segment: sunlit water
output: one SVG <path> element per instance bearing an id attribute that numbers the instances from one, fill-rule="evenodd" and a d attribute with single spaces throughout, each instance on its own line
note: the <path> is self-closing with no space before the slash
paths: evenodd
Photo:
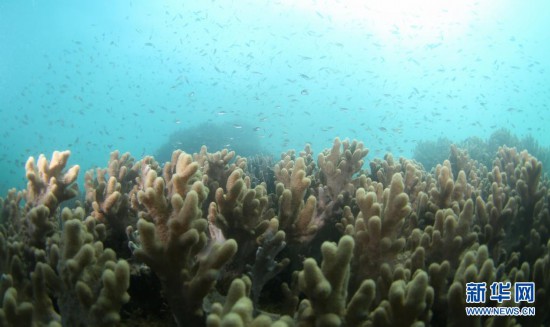
<path id="1" fill-rule="evenodd" d="M 291 148 L 302 149 L 306 142 L 312 143 L 315 152 L 331 146 L 334 136 L 363 140 L 371 150 L 368 160 L 390 151 L 396 156 L 410 156 L 418 140 L 429 140 L 444 136 L 457 141 L 470 136 L 488 137 L 496 128 L 507 127 L 518 136 L 533 135 L 541 145 L 549 146 L 548 127 L 550 96 L 550 29 L 547 24 L 550 11 L 550 3 L 542 0 L 520 1 L 233 1 L 1 1 L 0 5 L 0 115 L 2 139 L 0 150 L 0 195 L 10 187 L 24 188 L 24 163 L 29 156 L 44 153 L 49 157 L 53 150 L 72 150 L 70 164 L 80 164 L 84 170 L 97 166 L 104 167 L 112 150 L 130 151 L 136 159 L 155 152 L 174 131 L 206 122 L 226 123 L 238 139 L 240 135 L 259 140 L 264 152 L 276 155 Z M 204 135 L 196 133 L 187 137 L 200 138 Z M 230 139 L 222 145 L 233 148 Z"/>

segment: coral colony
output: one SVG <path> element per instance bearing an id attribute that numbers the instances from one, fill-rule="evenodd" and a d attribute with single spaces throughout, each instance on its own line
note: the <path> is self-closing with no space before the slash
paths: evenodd
<path id="1" fill-rule="evenodd" d="M 505 147 L 498 148 L 491 168 L 470 159 L 466 152 L 453 146 L 450 157 L 429 172 L 416 162 L 402 158 L 395 160 L 391 155 L 370 161 L 370 170 L 362 170 L 368 151 L 361 142 L 336 139 L 332 147 L 315 158 L 309 146 L 299 153 L 288 151 L 277 163 L 257 158 L 246 159 L 227 150 L 211 153 L 204 147 L 194 155 L 177 150 L 164 166 L 148 156 L 136 161 L 128 154 L 112 153 L 107 168 L 85 172 L 85 194 L 77 201 L 79 165 L 68 168 L 69 152 L 55 152 L 49 162 L 42 154 L 36 162 L 32 157 L 26 163 L 27 190 L 11 190 L 0 203 L 0 291 L 1 297 L 0 326 L 402 326 L 541 326 L 550 324 L 550 224 L 548 178 L 542 176 L 542 163 L 528 153 Z M 513 309 L 504 315 L 488 315 L 467 310 L 482 308 Z"/>

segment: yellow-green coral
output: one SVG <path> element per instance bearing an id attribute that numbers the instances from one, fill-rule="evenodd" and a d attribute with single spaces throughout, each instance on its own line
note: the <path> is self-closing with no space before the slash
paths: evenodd
<path id="1" fill-rule="evenodd" d="M 350 275 L 350 265 L 355 241 L 349 236 L 343 236 L 337 245 L 327 242 L 322 244 L 323 261 L 320 268 L 313 259 L 306 259 L 303 270 L 298 274 L 299 289 L 308 297 L 300 303 L 297 314 L 297 318 L 299 326 L 341 326 L 346 324 L 350 326 L 360 326 L 367 323 L 371 305 L 375 298 L 375 283 L 371 280 L 364 280 L 352 297 L 348 300 L 348 283 Z"/>
<path id="2" fill-rule="evenodd" d="M 203 319 L 202 300 L 216 282 L 220 268 L 231 259 L 237 250 L 237 243 L 231 240 L 221 244 L 214 244 L 208 252 L 199 257 L 200 252 L 204 250 L 207 244 L 207 238 L 206 234 L 207 222 L 201 215 L 199 196 L 196 191 L 190 190 L 186 195 L 184 200 L 178 192 L 171 197 L 171 204 L 169 208 L 163 194 L 148 188 L 147 206 L 159 215 L 155 223 L 150 223 L 142 219 L 137 224 L 141 246 L 134 251 L 135 257 L 149 266 L 160 278 L 165 297 L 172 310 L 176 322 L 181 326 L 191 323 L 199 324 Z M 157 191 L 162 190 L 159 186 L 164 186 L 162 180 L 156 179 Z M 161 226 L 164 230 L 159 233 Z"/>
<path id="3" fill-rule="evenodd" d="M 121 305 L 128 301 L 129 275 L 160 307 L 167 304 L 178 325 L 247 326 L 291 325 L 361 326 L 480 325 L 547 324 L 549 299 L 548 259 L 550 219 L 548 181 L 542 174 L 541 163 L 527 153 L 501 147 L 491 171 L 471 161 L 463 151 L 453 147 L 450 158 L 431 173 L 412 161 L 387 155 L 384 160 L 371 160 L 371 173 L 363 170 L 362 161 L 366 151 L 360 142 L 335 140 L 332 148 L 322 153 L 316 167 L 310 146 L 298 155 L 289 151 L 274 168 L 274 179 L 249 175 L 245 160 L 226 150 L 210 154 L 205 149 L 193 156 L 178 150 L 163 168 L 150 156 L 134 163 L 130 155 L 113 152 L 107 168 L 86 176 L 87 203 L 58 211 L 59 203 L 74 194 L 77 167 L 64 172 L 68 152 L 55 154 L 50 165 L 43 157 L 36 166 L 31 159 L 27 167 L 29 187 L 26 193 L 13 191 L 0 204 L 3 213 L 0 229 L 0 295 L 2 299 L 0 323 L 6 325 L 118 325 Z M 490 283 L 494 281 L 535 281 L 537 317 L 493 318 L 465 316 L 465 306 L 490 306 L 494 303 L 465 304 L 465 284 L 470 281 Z M 110 240 L 115 222 L 120 222 L 119 231 L 127 230 L 134 257 L 130 264 L 116 259 Z M 131 315 L 150 315 L 136 297 L 129 310 Z M 209 305 L 208 300 L 227 291 L 227 297 L 219 296 L 220 305 Z M 127 241 L 122 239 L 114 249 L 120 254 Z M 157 278 L 162 290 L 151 287 Z M 242 275 L 251 274 L 251 286 Z M 19 207 L 22 198 L 27 200 L 24 208 Z M 281 295 L 285 303 L 273 301 Z"/>
<path id="4" fill-rule="evenodd" d="M 364 163 L 363 158 L 367 155 L 369 150 L 364 148 L 363 142 L 351 141 L 347 140 L 341 141 L 339 138 L 335 138 L 331 151 L 326 150 L 318 156 L 318 164 L 322 173 L 322 179 L 328 189 L 328 193 L 333 200 L 343 191 L 352 193 L 356 190 L 352 182 L 355 175 L 360 171 Z M 342 151 L 339 149 L 342 145 Z"/>
<path id="5" fill-rule="evenodd" d="M 245 279 L 235 279 L 230 286 L 227 296 L 223 305 L 219 303 L 215 303 L 212 307 L 211 313 L 208 316 L 206 324 L 207 327 L 220 327 L 224 326 L 241 327 L 293 327 L 294 323 L 290 317 L 283 317 L 274 322 L 271 318 L 265 315 L 253 316 L 253 309 L 252 302 L 247 295 L 250 289 L 250 280 Z"/>
<path id="6" fill-rule="evenodd" d="M 26 164 L 26 176 L 28 180 L 26 198 L 28 204 L 37 205 L 44 204 L 53 214 L 60 202 L 75 197 L 78 191 L 75 183 L 80 168 L 77 164 L 65 172 L 63 171 L 68 161 L 70 155 L 70 151 L 65 151 L 61 152 L 55 151 L 49 163 L 44 155 L 40 155 L 36 164 L 33 157 L 29 158 Z"/>

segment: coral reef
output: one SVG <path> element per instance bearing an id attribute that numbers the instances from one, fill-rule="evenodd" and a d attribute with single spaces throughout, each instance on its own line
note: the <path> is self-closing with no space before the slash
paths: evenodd
<path id="1" fill-rule="evenodd" d="M 164 165 L 149 156 L 136 160 L 128 153 L 112 152 L 106 167 L 86 172 L 84 194 L 76 199 L 78 166 L 67 168 L 70 152 L 55 152 L 49 163 L 42 154 L 36 163 L 32 157 L 26 164 L 27 190 L 11 190 L 0 202 L 0 326 L 106 326 L 152 324 L 167 326 L 449 326 L 538 326 L 550 324 L 550 208 L 550 182 L 543 172 L 543 163 L 527 151 L 505 146 L 496 149 L 489 165 L 471 158 L 471 152 L 450 144 L 447 158 L 441 158 L 430 172 L 417 162 L 387 154 L 384 158 L 371 160 L 366 171 L 364 161 L 368 153 L 362 142 L 335 139 L 332 147 L 315 156 L 308 144 L 301 152 L 288 151 L 276 162 L 267 157 L 243 158 L 226 149 L 211 153 L 204 146 L 195 155 L 177 149 Z M 478 303 L 467 303 L 467 290 L 471 283 L 485 283 L 488 289 L 497 282 L 510 283 L 535 282 L 535 301 L 516 303 L 491 299 Z M 515 307 L 536 309 L 536 316 L 466 316 L 466 307 Z M 469 144 L 482 144 L 474 139 Z"/>
<path id="2" fill-rule="evenodd" d="M 501 146 L 526 150 L 544 164 L 545 172 L 550 172 L 550 148 L 541 146 L 535 138 L 529 134 L 521 138 L 515 135 L 508 128 L 501 128 L 496 130 L 485 140 L 478 137 L 469 137 L 463 140 L 455 140 L 454 143 L 461 149 L 471 158 L 480 163 L 486 167 L 491 168 L 493 159 Z M 429 140 L 419 141 L 413 152 L 413 158 L 417 160 L 425 166 L 428 170 L 436 166 L 436 165 L 449 157 L 449 150 L 453 142 L 447 138 L 440 138 L 436 141 Z"/>
<path id="3" fill-rule="evenodd" d="M 76 196 L 77 185 L 73 184 L 80 168 L 76 166 L 64 171 L 71 152 L 55 152 L 50 163 L 41 154 L 36 168 L 32 156 L 26 164 L 28 184 L 27 191 L 16 193 L 14 189 L 2 203 L 2 211 L 8 215 L 0 229 L 1 278 L 0 285 L 3 302 L 0 312 L 0 326 L 39 326 L 43 325 L 98 326 L 116 326 L 120 320 L 120 308 L 130 300 L 128 294 L 130 267 L 126 261 L 116 259 L 116 253 L 111 249 L 104 248 L 105 227 L 91 216 L 86 219 L 85 210 L 76 202 L 74 209 L 65 208 L 61 211 L 57 208 L 61 202 Z M 22 209 L 18 204 L 23 197 L 27 201 Z"/>

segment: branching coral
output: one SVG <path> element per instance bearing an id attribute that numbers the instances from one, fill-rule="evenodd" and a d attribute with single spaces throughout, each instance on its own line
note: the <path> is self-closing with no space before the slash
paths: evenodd
<path id="1" fill-rule="evenodd" d="M 289 150 L 273 168 L 268 160 L 255 161 L 254 176 L 249 175 L 246 159 L 226 150 L 209 154 L 205 148 L 193 156 L 178 150 L 162 168 L 151 156 L 135 162 L 129 154 L 112 153 L 107 167 L 86 175 L 86 205 L 76 203 L 58 213 L 59 204 L 75 195 L 78 166 L 65 170 L 69 152 L 56 152 L 49 164 L 42 155 L 36 165 L 31 157 L 27 164 L 28 189 L 24 193 L 13 190 L 1 201 L 0 240 L 0 325 L 13 326 L 62 325 L 112 326 L 148 315 L 137 301 L 126 307 L 132 318 L 121 318 L 120 308 L 131 299 L 132 285 L 169 308 L 178 325 L 239 326 L 375 326 L 468 325 L 480 326 L 550 324 L 549 304 L 550 194 L 541 162 L 526 152 L 502 146 L 490 170 L 469 158 L 466 152 L 452 146 L 450 158 L 428 173 L 416 162 L 386 155 L 384 160 L 372 159 L 370 172 L 361 169 L 367 151 L 360 142 L 336 139 L 331 149 L 321 152 L 316 166 L 309 145 L 300 154 Z M 466 289 L 469 282 L 490 284 L 494 282 L 535 282 L 536 303 L 466 303 Z M 514 306 L 535 306 L 537 317 L 469 317 L 464 314 L 467 306 Z M 127 235 L 132 252 L 123 253 L 127 241 L 111 242 L 114 230 Z M 257 177 L 271 170 L 274 181 Z M 134 256 L 130 262 L 116 259 L 116 255 Z M 157 283 L 162 291 L 146 286 Z"/>
<path id="2" fill-rule="evenodd" d="M 425 249 L 432 262 L 440 262 L 445 259 L 455 265 L 459 259 L 460 254 L 474 244 L 477 240 L 477 235 L 473 230 L 473 226 L 474 208 L 473 201 L 468 200 L 465 205 L 461 213 L 457 216 L 451 209 L 441 210 L 437 210 L 435 221 L 433 226 L 427 226 L 422 233 L 418 230 L 413 231 L 409 240 L 410 245 L 413 249 L 419 246 Z"/>
<path id="3" fill-rule="evenodd" d="M 77 195 L 77 186 L 75 183 L 80 168 L 77 164 L 65 172 L 63 171 L 68 161 L 70 155 L 70 151 L 59 152 L 55 151 L 49 163 L 44 155 L 40 155 L 36 164 L 34 158 L 30 157 L 26 164 L 26 176 L 28 180 L 26 198 L 27 204 L 30 206 L 45 205 L 52 213 L 55 212 L 59 203 L 74 197 Z"/>
<path id="4" fill-rule="evenodd" d="M 269 219 L 273 216 L 272 212 L 267 210 L 268 199 L 264 188 L 260 185 L 253 189 L 249 189 L 250 184 L 248 178 L 243 178 L 243 171 L 237 168 L 228 178 L 226 187 L 227 193 L 220 187 L 216 191 L 215 202 L 211 202 L 209 209 L 208 218 L 210 225 L 210 231 L 219 229 L 224 239 L 234 239 L 239 245 L 239 251 L 236 260 L 226 267 L 231 273 L 237 276 L 243 273 L 247 263 L 253 261 L 256 250 L 259 244 L 258 239 L 269 227 Z M 211 235 L 213 239 L 218 239 L 219 237 Z"/>
<path id="5" fill-rule="evenodd" d="M 258 312 L 259 302 L 261 292 L 267 282 L 279 274 L 289 263 L 290 259 L 286 258 L 279 261 L 276 260 L 277 255 L 286 247 L 285 239 L 285 235 L 284 231 L 278 231 L 278 220 L 274 218 L 270 222 L 270 226 L 258 240 L 259 244 L 253 266 L 251 268 L 250 274 L 252 279 L 251 294 L 256 314 Z"/>
<path id="6" fill-rule="evenodd" d="M 443 164 L 444 165 L 437 165 L 435 174 L 437 178 L 437 182 L 434 187 L 431 188 L 430 193 L 430 201 L 433 207 L 432 211 L 440 209 L 452 208 L 456 213 L 463 207 L 465 200 L 471 198 L 472 191 L 471 187 L 467 182 L 466 176 L 464 172 L 460 171 L 455 182 L 453 179 L 451 164 L 447 159 Z"/>
<path id="7" fill-rule="evenodd" d="M 4 318 L 7 326 L 30 326 L 35 324 L 52 325 L 56 323 L 73 326 L 116 326 L 120 320 L 119 310 L 129 299 L 127 289 L 129 285 L 129 265 L 123 260 L 116 261 L 116 255 L 112 250 L 104 249 L 101 242 L 94 242 L 93 236 L 88 231 L 84 224 L 78 219 L 69 219 L 72 214 L 68 212 L 63 212 L 64 219 L 68 219 L 64 224 L 62 241 L 60 245 L 54 244 L 50 248 L 46 257 L 42 258 L 30 275 L 32 291 L 29 295 L 22 286 L 15 282 L 18 278 L 10 282 L 11 286 L 4 295 L 4 313 L 0 313 Z M 24 303 L 16 304 L 19 299 L 27 299 L 30 303 Z M 56 299 L 57 313 L 51 298 Z M 19 296 L 17 288 L 23 291 Z"/>
<path id="8" fill-rule="evenodd" d="M 230 151 L 226 149 L 213 153 L 208 153 L 206 146 L 203 146 L 199 153 L 193 155 L 194 159 L 198 164 L 203 174 L 207 176 L 207 180 L 203 181 L 213 195 L 217 189 L 225 186 L 230 175 L 237 169 L 246 170 L 247 162 L 246 158 L 238 157 L 232 162 L 235 157 L 235 151 Z"/>
<path id="9" fill-rule="evenodd" d="M 327 242 L 322 245 L 323 262 L 320 268 L 313 259 L 307 259 L 304 263 L 304 269 L 299 274 L 299 289 L 306 294 L 307 299 L 302 301 L 298 313 L 298 319 L 301 326 L 341 326 L 346 320 L 356 326 L 365 321 L 367 317 L 368 309 L 374 297 L 374 283 L 370 280 L 365 280 L 357 292 L 348 303 L 347 298 L 347 287 L 350 274 L 350 262 L 353 254 L 354 242 L 352 237 L 345 236 L 340 239 L 338 246 Z"/>
<path id="10" fill-rule="evenodd" d="M 311 180 L 305 176 L 305 164 L 304 159 L 299 157 L 294 164 L 290 175 L 286 169 L 281 170 L 281 174 L 288 177 L 287 188 L 283 182 L 277 185 L 278 206 L 279 206 L 277 218 L 279 221 L 280 229 L 285 231 L 287 235 L 287 239 L 293 242 L 300 242 L 310 240 L 312 237 L 322 225 L 323 221 L 319 220 L 315 220 L 316 198 L 310 195 L 304 204 L 304 197 L 308 188 L 311 184 Z"/>
<path id="11" fill-rule="evenodd" d="M 219 303 L 214 304 L 207 320 L 207 327 L 220 327 L 224 326 L 247 327 L 290 327 L 294 326 L 293 320 L 289 316 L 284 316 L 274 322 L 269 316 L 264 315 L 260 315 L 254 318 L 252 312 L 252 304 L 247 295 L 250 289 L 250 280 L 245 279 L 235 279 L 232 283 L 229 289 L 228 294 L 223 305 Z"/>
<path id="12" fill-rule="evenodd" d="M 147 209 L 153 223 L 140 219 L 137 225 L 140 245 L 135 245 L 134 256 L 149 266 L 159 276 L 165 297 L 179 326 L 183 326 L 189 323 L 197 325 L 203 324 L 202 300 L 214 285 L 221 267 L 231 259 L 237 250 L 237 243 L 231 240 L 221 244 L 215 244 L 207 251 L 207 220 L 201 217 L 201 202 L 207 194 L 201 181 L 195 181 L 192 185 L 193 177 L 199 166 L 190 161 L 190 157 L 182 153 L 179 157 L 174 174 L 170 176 L 169 186 L 167 187 L 163 178 L 157 177 L 155 171 L 150 171 L 146 181 L 147 188 L 137 196 Z M 133 233 L 131 227 L 127 233 Z M 169 194 L 168 199 L 164 194 Z"/>
<path id="13" fill-rule="evenodd" d="M 112 176 L 106 182 L 104 170 L 98 169 L 96 181 L 93 180 L 93 171 L 88 171 L 85 176 L 86 199 L 87 203 L 92 209 L 91 216 L 95 218 L 98 222 L 105 224 L 107 228 L 107 234 L 104 242 L 108 247 L 112 248 L 123 257 L 129 256 L 125 231 L 127 226 L 134 224 L 136 219 L 135 214 L 130 212 L 130 203 L 128 193 L 123 193 L 121 185 L 116 178 Z M 126 176 L 122 172 L 117 175 Z M 111 168 L 115 165 L 111 163 Z M 133 188 L 126 187 L 130 190 Z M 121 171 L 128 171 L 124 169 Z"/>
<path id="14" fill-rule="evenodd" d="M 62 319 L 63 325 L 80 326 L 90 325 L 97 326 L 115 326 L 120 320 L 119 310 L 129 299 L 128 290 L 130 273 L 128 264 L 123 260 L 116 261 L 116 254 L 111 249 L 104 249 L 101 242 L 92 242 L 92 236 L 87 231 L 85 226 L 78 220 L 70 220 L 65 223 L 63 241 L 60 248 L 53 246 L 49 255 L 49 263 L 38 263 L 34 272 L 30 277 L 33 281 L 36 300 L 34 306 L 38 303 L 47 308 L 38 306 L 36 310 L 40 311 L 43 316 L 51 316 L 54 310 L 47 306 L 47 296 L 43 293 L 48 289 L 54 289 Z M 97 287 L 98 282 L 102 287 Z M 77 298 L 79 303 L 74 303 Z"/>
<path id="15" fill-rule="evenodd" d="M 405 247 L 405 239 L 399 236 L 404 220 L 409 214 L 411 209 L 408 203 L 408 197 L 403 191 L 404 187 L 401 175 L 396 173 L 392 179 L 391 188 L 385 190 L 383 202 L 379 203 L 374 192 L 367 192 L 363 189 L 359 189 L 356 194 L 357 203 L 360 211 L 353 224 L 349 219 L 343 222 L 346 234 L 353 235 L 357 244 L 356 255 L 357 259 L 352 269 L 354 277 L 353 285 L 357 285 L 365 278 L 371 278 L 378 274 L 378 269 L 383 262 L 393 262 L 397 255 Z"/>
<path id="16" fill-rule="evenodd" d="M 139 173 L 139 164 L 134 163 L 135 159 L 128 152 L 121 155 L 118 150 L 111 153 L 107 169 L 108 176 L 116 178 L 117 182 L 122 186 L 120 186 L 122 193 L 128 193 L 132 189 L 136 182 L 136 178 Z"/>
<path id="17" fill-rule="evenodd" d="M 253 241 L 266 230 L 269 224 L 267 218 L 271 218 L 272 213 L 267 212 L 268 199 L 262 186 L 258 186 L 254 189 L 249 189 L 250 185 L 248 179 L 243 178 L 243 170 L 237 169 L 228 177 L 226 188 L 228 193 L 224 193 L 222 188 L 217 188 L 215 198 L 217 202 L 212 202 L 209 209 L 209 221 L 221 229 L 226 238 L 233 238 L 237 240 L 239 244 L 245 244 L 251 237 Z"/>
<path id="18" fill-rule="evenodd" d="M 343 191 L 353 194 L 356 188 L 352 183 L 355 174 L 359 173 L 364 163 L 363 158 L 367 155 L 369 150 L 364 148 L 363 142 L 352 141 L 351 143 L 347 140 L 341 142 L 339 138 L 335 138 L 331 151 L 326 151 L 318 155 L 318 163 L 321 173 L 320 181 L 328 188 L 328 193 L 333 200 Z M 342 151 L 339 149 L 342 145 Z"/>
<path id="19" fill-rule="evenodd" d="M 202 300 L 214 285 L 221 267 L 232 258 L 237 250 L 237 244 L 231 240 L 223 244 L 214 244 L 209 252 L 198 258 L 199 253 L 206 247 L 206 220 L 200 220 L 193 222 L 193 217 L 185 214 L 185 210 L 197 203 L 196 199 L 189 201 L 197 196 L 190 192 L 188 202 L 179 210 L 183 213 L 178 217 L 171 220 L 169 231 L 171 236 L 164 242 L 156 236 L 155 225 L 142 220 L 138 221 L 138 229 L 142 246 L 133 252 L 137 259 L 147 264 L 160 278 L 165 298 L 172 311 L 174 318 L 179 326 L 185 326 L 186 324 L 199 325 L 203 324 Z"/>
<path id="20" fill-rule="evenodd" d="M 372 160 L 370 164 L 371 172 L 373 179 L 381 183 L 385 187 L 389 186 L 392 178 L 395 173 L 400 173 L 404 168 L 400 162 L 395 161 L 392 154 L 389 153 L 385 155 L 383 160 L 377 159 Z"/>
<path id="21" fill-rule="evenodd" d="M 24 196 L 23 192 L 19 192 L 15 189 L 10 189 L 5 199 L 0 198 L 0 226 L 18 231 L 20 230 L 22 222 L 18 219 L 21 215 L 21 211 L 20 204 Z"/>
<path id="22" fill-rule="evenodd" d="M 454 280 L 448 291 L 448 309 L 447 324 L 451 326 L 462 326 L 465 324 L 476 326 L 481 326 L 481 317 L 470 317 L 466 316 L 465 305 L 466 284 L 468 282 L 482 282 L 489 286 L 495 279 L 495 268 L 492 260 L 490 259 L 487 247 L 483 246 L 476 250 L 469 250 L 465 254 L 456 270 Z"/>
<path id="23" fill-rule="evenodd" d="M 419 271 L 409 283 L 401 279 L 393 282 L 389 290 L 389 299 L 382 301 L 372 314 L 372 326 L 406 326 L 423 325 L 430 322 L 431 316 L 430 308 L 434 298 L 433 290 L 428 284 L 428 275 L 423 271 Z"/>

